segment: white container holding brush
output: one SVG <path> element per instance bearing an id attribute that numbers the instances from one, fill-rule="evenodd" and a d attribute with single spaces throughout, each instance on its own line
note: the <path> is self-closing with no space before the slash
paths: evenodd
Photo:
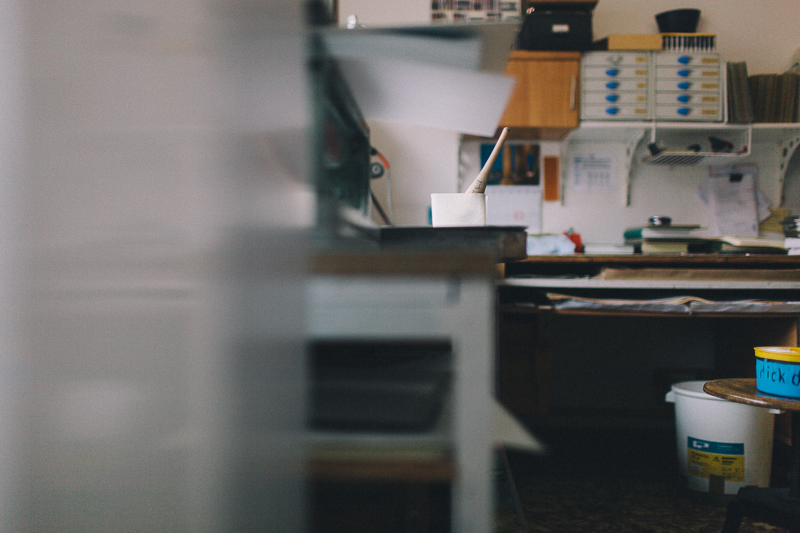
<path id="1" fill-rule="evenodd" d="M 484 193 L 489 173 L 504 143 L 508 133 L 508 129 L 504 127 L 492 152 L 476 178 L 470 185 L 465 193 L 431 193 L 431 204 L 432 226 L 437 227 L 486 226 L 486 206 Z"/>
<path id="2" fill-rule="evenodd" d="M 432 193 L 431 198 L 432 227 L 484 226 L 486 222 L 485 193 Z"/>

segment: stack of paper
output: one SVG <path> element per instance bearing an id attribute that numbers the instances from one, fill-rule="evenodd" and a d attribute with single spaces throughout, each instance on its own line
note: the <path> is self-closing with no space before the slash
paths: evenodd
<path id="1" fill-rule="evenodd" d="M 800 237 L 786 237 L 784 240 L 784 247 L 786 248 L 789 255 L 800 255 Z"/>

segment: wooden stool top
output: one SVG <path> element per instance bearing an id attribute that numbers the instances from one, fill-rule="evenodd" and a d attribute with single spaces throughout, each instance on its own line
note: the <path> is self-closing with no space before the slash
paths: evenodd
<path id="1" fill-rule="evenodd" d="M 735 402 L 759 407 L 770 408 L 788 411 L 800 411 L 800 400 L 795 400 L 788 398 L 774 396 L 758 391 L 756 387 L 756 379 L 732 378 L 734 379 L 722 379 L 709 381 L 705 383 L 703 389 L 707 394 L 727 400 Z"/>

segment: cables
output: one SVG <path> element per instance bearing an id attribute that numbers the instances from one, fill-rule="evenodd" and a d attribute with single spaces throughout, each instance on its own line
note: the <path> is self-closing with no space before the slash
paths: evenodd
<path id="1" fill-rule="evenodd" d="M 370 186 L 370 193 L 372 201 L 381 217 L 387 225 L 393 225 L 393 221 L 394 217 L 392 208 L 391 191 L 391 171 L 389 163 L 385 156 L 375 148 L 371 146 L 370 155 L 377 160 L 371 161 L 370 170 L 371 179 L 377 179 L 386 176 L 386 193 L 388 212 L 388 216 Z"/>

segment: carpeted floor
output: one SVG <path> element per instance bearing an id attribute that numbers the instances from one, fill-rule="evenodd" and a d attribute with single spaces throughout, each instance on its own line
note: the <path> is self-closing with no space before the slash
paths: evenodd
<path id="1" fill-rule="evenodd" d="M 508 450 L 507 455 L 528 532 L 577 533 L 716 533 L 721 531 L 729 498 L 687 491 L 685 479 L 679 474 L 674 429 L 633 428 L 580 429 L 562 427 L 532 428 L 533 432 L 547 445 L 548 453 L 540 457 Z M 740 533 L 784 533 L 784 529 L 743 519 Z"/>

